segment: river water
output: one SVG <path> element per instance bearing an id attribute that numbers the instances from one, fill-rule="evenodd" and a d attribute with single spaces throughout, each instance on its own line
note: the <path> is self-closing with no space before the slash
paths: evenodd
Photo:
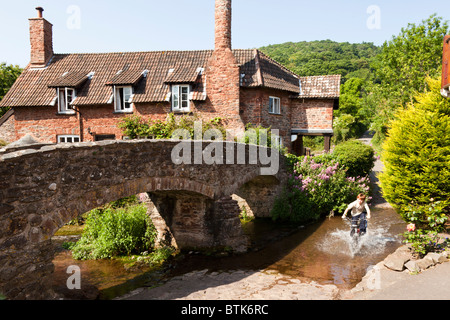
<path id="1" fill-rule="evenodd" d="M 222 271 L 239 270 L 273 270 L 306 281 L 315 281 L 321 284 L 332 284 L 344 289 L 349 289 L 355 286 L 372 266 L 381 261 L 400 246 L 402 240 L 400 234 L 405 230 L 405 224 L 394 210 L 389 208 L 375 208 L 369 221 L 367 234 L 363 236 L 357 246 L 352 242 L 349 235 L 350 224 L 339 217 L 331 217 L 302 228 L 276 224 L 269 220 L 258 219 L 245 225 L 244 229 L 252 241 L 252 250 L 245 254 L 225 256 L 205 256 L 194 252 L 182 254 L 170 263 L 170 268 L 157 272 L 149 272 L 144 268 L 136 268 L 125 270 L 122 264 L 113 260 L 85 261 L 72 260 L 69 250 L 59 250 L 54 259 L 55 269 L 55 289 L 68 298 L 83 299 L 111 299 L 140 287 L 157 285 L 161 281 L 196 270 Z M 66 272 L 68 265 L 79 265 L 82 276 L 82 290 L 77 292 L 66 288 L 66 281 L 69 276 Z"/>

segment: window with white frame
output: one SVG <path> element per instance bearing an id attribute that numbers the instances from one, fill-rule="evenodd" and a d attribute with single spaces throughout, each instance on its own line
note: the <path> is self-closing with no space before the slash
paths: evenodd
<path id="1" fill-rule="evenodd" d="M 77 135 L 58 135 L 57 139 L 58 143 L 71 143 L 80 142 L 80 137 Z"/>
<path id="2" fill-rule="evenodd" d="M 72 109 L 71 104 L 75 98 L 76 94 L 75 89 L 65 87 L 67 88 L 57 88 L 58 106 L 58 113 L 63 114 L 72 114 L 76 112 Z"/>
<path id="3" fill-rule="evenodd" d="M 189 85 L 173 85 L 172 88 L 172 110 L 175 111 L 189 111 L 190 109 L 189 99 L 190 89 Z"/>
<path id="4" fill-rule="evenodd" d="M 281 113 L 280 102 L 280 98 L 276 97 L 269 97 L 269 113 L 275 114 L 279 114 Z"/>
<path id="5" fill-rule="evenodd" d="M 133 111 L 131 103 L 132 93 L 132 87 L 130 86 L 116 86 L 115 85 L 114 90 L 115 112 L 131 112 Z"/>

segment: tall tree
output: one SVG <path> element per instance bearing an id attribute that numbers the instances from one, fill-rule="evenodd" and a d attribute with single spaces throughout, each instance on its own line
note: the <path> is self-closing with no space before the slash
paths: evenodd
<path id="1" fill-rule="evenodd" d="M 370 90 L 372 94 L 367 101 L 368 105 L 375 103 L 377 105 L 368 107 L 377 110 L 373 123 L 377 138 L 380 142 L 384 139 L 390 122 L 394 117 L 396 110 L 400 108 L 405 108 L 407 104 L 413 102 L 415 95 L 419 92 L 423 92 L 426 87 L 426 76 L 437 77 L 441 69 L 443 38 L 449 32 L 448 22 L 433 14 L 428 19 L 424 20 L 418 25 L 410 23 L 406 28 L 402 28 L 400 34 L 385 42 L 382 47 L 381 52 L 376 58 L 372 65 L 376 76 L 375 84 Z"/>

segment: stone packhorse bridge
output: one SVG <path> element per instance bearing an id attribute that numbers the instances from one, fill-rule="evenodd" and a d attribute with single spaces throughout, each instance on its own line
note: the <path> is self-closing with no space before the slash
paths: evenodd
<path id="1" fill-rule="evenodd" d="M 172 151 L 179 141 L 161 140 L 136 140 L 132 141 L 109 141 L 51 145 L 34 145 L 10 152 L 0 152 L 0 293 L 12 299 L 39 299 L 52 297 L 53 248 L 50 240 L 55 232 L 72 219 L 88 211 L 123 197 L 143 193 L 147 195 L 147 202 L 152 218 L 159 217 L 164 223 L 165 235 L 169 234 L 179 248 L 231 247 L 237 251 L 245 251 L 247 244 L 247 239 L 242 231 L 239 220 L 240 211 L 237 200 L 245 199 L 247 208 L 256 216 L 268 216 L 276 195 L 280 192 L 287 177 L 284 160 L 280 155 L 278 172 L 267 175 L 261 174 L 261 168 L 268 167 L 267 161 L 250 161 L 249 157 L 255 149 L 271 154 L 275 150 L 228 142 L 221 144 L 221 151 L 228 156 L 226 164 L 194 164 L 194 155 L 190 156 L 193 164 L 177 164 L 172 161 Z M 242 155 L 238 150 L 245 151 L 245 164 L 236 164 Z M 198 142 L 204 151 L 212 142 Z"/>

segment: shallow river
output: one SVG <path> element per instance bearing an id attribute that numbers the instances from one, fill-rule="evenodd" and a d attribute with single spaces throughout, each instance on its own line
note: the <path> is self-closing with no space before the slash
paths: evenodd
<path id="1" fill-rule="evenodd" d="M 55 257 L 55 286 L 59 292 L 70 298 L 83 299 L 101 298 L 110 299 L 142 286 L 150 286 L 158 284 L 159 280 L 169 278 L 196 270 L 222 271 L 235 270 L 274 270 L 293 277 L 306 280 L 313 280 L 321 284 L 334 284 L 341 288 L 349 289 L 355 286 L 366 273 L 369 268 L 383 259 L 401 245 L 400 233 L 404 232 L 405 224 L 392 209 L 374 209 L 368 227 L 368 232 L 355 247 L 350 239 L 349 234 L 350 224 L 339 217 L 332 217 L 297 230 L 287 226 L 281 226 L 265 220 L 257 220 L 246 225 L 245 230 L 252 240 L 254 249 L 246 254 L 220 257 L 206 256 L 193 253 L 183 255 L 172 262 L 171 268 L 163 273 L 149 273 L 144 269 L 125 270 L 120 262 L 106 260 L 98 261 L 76 261 L 71 258 L 70 252 L 62 250 Z M 66 290 L 65 282 L 69 275 L 66 272 L 68 265 L 78 265 L 81 269 L 83 291 Z"/>

